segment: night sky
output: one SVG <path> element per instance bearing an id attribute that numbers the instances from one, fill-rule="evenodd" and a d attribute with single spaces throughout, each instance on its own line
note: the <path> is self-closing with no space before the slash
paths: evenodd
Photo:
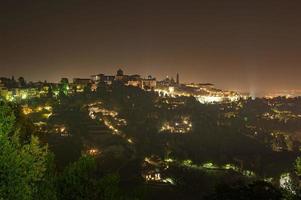
<path id="1" fill-rule="evenodd" d="M 48 0 L 0 0 L 0 76 L 23 76 L 28 80 L 42 80 L 57 81 L 62 77 L 88 77 L 93 74 L 103 73 L 112 74 L 120 67 L 124 69 L 125 73 L 136 73 L 146 76 L 150 73 L 160 79 L 167 75 L 175 76 L 178 71 L 182 82 L 211 82 L 222 88 L 255 92 L 285 89 L 301 89 L 301 1 L 289 0 L 226 0 L 202 0 L 194 1 L 184 0 L 162 1 L 98 0 Z"/>

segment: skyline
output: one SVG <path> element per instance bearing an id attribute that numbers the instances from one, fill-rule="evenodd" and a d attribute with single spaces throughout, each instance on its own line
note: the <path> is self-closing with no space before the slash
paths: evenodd
<path id="1" fill-rule="evenodd" d="M 40 80 L 57 81 L 64 77 L 88 77 L 96 73 L 114 74 L 117 69 L 122 68 L 128 75 L 137 73 L 146 76 L 150 74 L 161 80 L 167 75 L 175 77 L 178 71 L 182 82 L 209 82 L 215 84 L 218 88 L 256 93 L 263 91 L 294 89 L 300 89 L 301 82 L 299 78 L 301 58 L 300 54 L 301 46 L 298 42 L 301 29 L 298 25 L 301 21 L 301 16 L 299 12 L 301 5 L 298 1 L 284 2 L 270 0 L 250 3 L 231 0 L 226 2 L 208 1 L 183 3 L 179 1 L 149 2 L 108 2 L 92 1 L 88 3 L 80 1 L 73 1 L 71 5 L 68 1 L 52 1 L 46 2 L 32 1 L 28 2 L 2 1 L 0 11 L 0 44 L 0 76 L 13 76 L 17 77 L 22 76 L 29 80 L 36 81 Z"/>

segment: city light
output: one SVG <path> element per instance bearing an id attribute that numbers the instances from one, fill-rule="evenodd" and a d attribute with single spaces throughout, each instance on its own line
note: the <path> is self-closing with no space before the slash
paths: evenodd
<path id="1" fill-rule="evenodd" d="M 290 192 L 294 194 L 296 194 L 296 192 L 293 187 L 292 183 L 291 174 L 289 173 L 284 173 L 280 176 L 279 183 L 280 187 L 284 189 L 289 191 Z"/>
<path id="2" fill-rule="evenodd" d="M 88 105 L 88 110 L 90 118 L 94 120 L 97 119 L 102 122 L 103 122 L 106 127 L 111 130 L 113 135 L 117 135 L 123 138 L 128 142 L 126 143 L 132 144 L 134 143 L 132 139 L 127 137 L 119 128 L 126 126 L 127 124 L 126 120 L 122 118 L 118 117 L 118 113 L 117 112 L 112 110 L 106 109 L 103 107 L 102 102 L 97 102 Z"/>
<path id="3" fill-rule="evenodd" d="M 27 106 L 26 106 L 22 108 L 22 110 L 25 115 L 29 115 L 29 114 L 33 113 L 33 110 Z"/>
<path id="4" fill-rule="evenodd" d="M 87 150 L 87 154 L 91 155 L 92 156 L 96 156 L 100 154 L 102 152 L 98 151 L 100 150 L 96 148 L 92 148 Z"/>
<path id="5" fill-rule="evenodd" d="M 239 0 L 221 1 L 124 1 L 18 0 L 5 0 L 0 2 L 0 127 L 0 200 L 69 200 L 102 200 L 150 199 L 159 200 L 192 200 L 196 199 L 213 200 L 301 200 L 301 16 L 301 1 L 260 0 L 248 1 Z"/>
<path id="6" fill-rule="evenodd" d="M 47 113 L 43 114 L 43 117 L 47 119 L 53 114 L 51 113 Z"/>
<path id="7" fill-rule="evenodd" d="M 182 117 L 181 119 L 177 120 L 170 121 L 168 122 L 164 122 L 160 130 L 160 132 L 166 132 L 183 134 L 192 131 L 192 124 L 189 117 Z"/>
<path id="8" fill-rule="evenodd" d="M 200 103 L 205 103 L 203 104 L 208 103 L 216 103 L 221 102 L 223 101 L 223 97 L 217 96 L 198 96 L 196 97 L 197 99 Z"/>

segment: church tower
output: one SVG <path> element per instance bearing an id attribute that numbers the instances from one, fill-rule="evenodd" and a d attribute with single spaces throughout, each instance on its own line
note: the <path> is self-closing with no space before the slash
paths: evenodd
<path id="1" fill-rule="evenodd" d="M 176 84 L 179 85 L 180 83 L 179 77 L 179 73 L 177 73 L 176 78 Z"/>

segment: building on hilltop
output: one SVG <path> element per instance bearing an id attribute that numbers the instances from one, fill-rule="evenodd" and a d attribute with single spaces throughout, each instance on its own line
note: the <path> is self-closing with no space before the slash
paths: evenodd
<path id="1" fill-rule="evenodd" d="M 166 77 L 166 78 L 158 82 L 158 85 L 164 87 L 168 87 L 177 85 L 176 84 L 176 83 L 173 78 L 169 78 L 169 76 Z"/>
<path id="2" fill-rule="evenodd" d="M 126 84 L 124 85 L 136 87 L 140 87 L 141 89 L 142 85 L 141 79 L 140 75 L 132 75 L 127 77 Z"/>
<path id="3" fill-rule="evenodd" d="M 91 76 L 92 82 L 96 83 L 97 84 L 103 83 L 109 85 L 110 85 L 114 82 L 115 78 L 115 76 L 111 75 L 97 74 L 99 75 L 93 75 Z"/>
<path id="4" fill-rule="evenodd" d="M 124 74 L 123 70 L 119 69 L 117 72 L 115 77 L 115 81 L 122 81 L 120 82 L 125 81 L 126 77 Z"/>
<path id="5" fill-rule="evenodd" d="M 123 84 L 127 86 L 139 87 L 139 88 L 147 90 L 150 89 L 155 89 L 157 85 L 157 83 L 156 78 L 151 77 L 153 76 L 148 76 L 148 78 L 141 78 L 141 76 L 137 74 L 131 75 L 126 75 L 122 69 L 118 69 L 115 76 L 101 74 L 93 75 L 92 74 L 91 79 L 92 83 L 94 83 L 98 85 L 101 84 L 111 85 L 113 82 L 117 82 Z"/>
<path id="6" fill-rule="evenodd" d="M 119 76 L 124 76 L 124 74 L 123 70 L 120 69 L 118 70 L 116 75 Z"/>
<path id="7" fill-rule="evenodd" d="M 74 91 L 77 92 L 83 92 L 85 88 L 86 87 L 90 86 L 92 84 L 92 80 L 90 79 L 78 78 L 74 78 L 73 80 L 73 84 L 71 84 L 72 88 L 74 88 Z"/>
<path id="8" fill-rule="evenodd" d="M 74 78 L 73 80 L 73 84 L 78 84 L 87 85 L 91 83 L 91 79 L 78 78 Z"/>
<path id="9" fill-rule="evenodd" d="M 156 88 L 157 84 L 156 78 L 153 78 L 153 77 L 149 75 L 147 79 L 142 79 L 142 89 L 148 90 L 152 90 Z"/>

